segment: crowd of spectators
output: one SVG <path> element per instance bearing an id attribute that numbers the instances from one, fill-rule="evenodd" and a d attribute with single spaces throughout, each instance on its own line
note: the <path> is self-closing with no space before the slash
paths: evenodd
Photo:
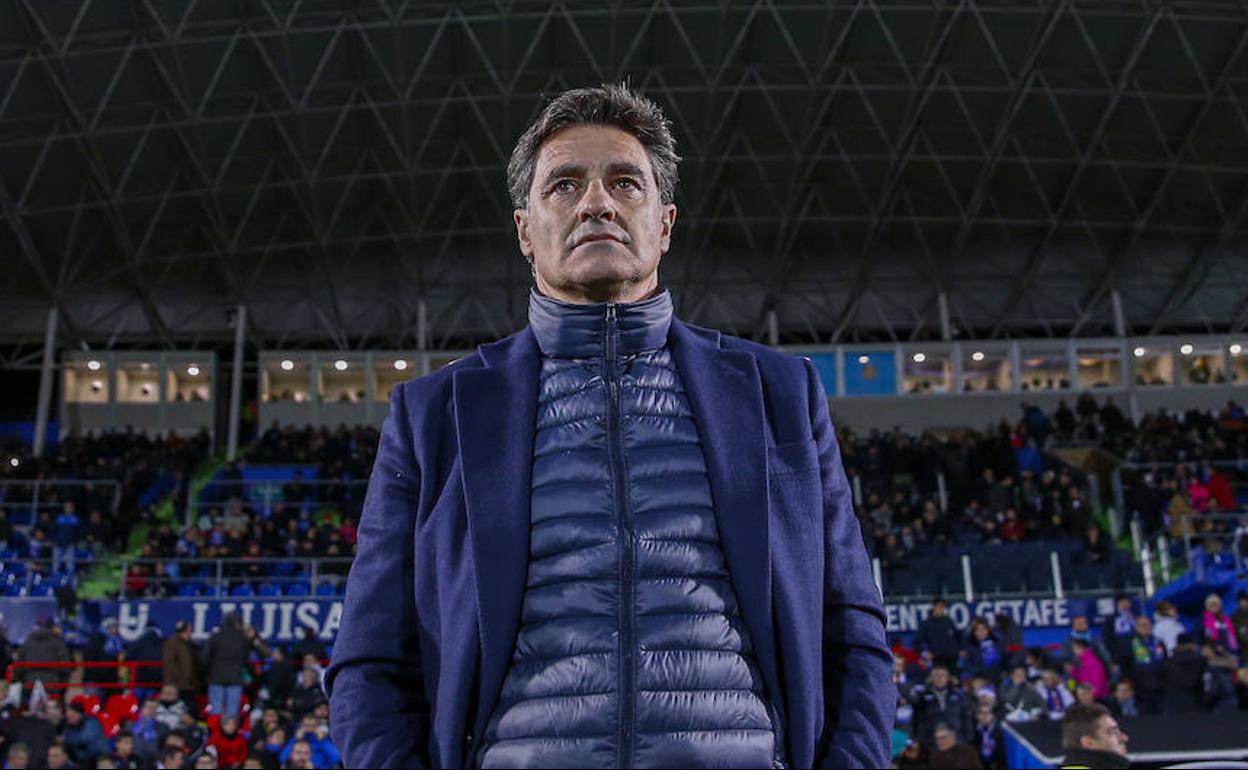
<path id="1" fill-rule="evenodd" d="M 1086 614 L 1073 615 L 1068 636 L 1058 650 L 1023 646 L 1021 632 L 1006 617 L 995 619 L 975 618 L 964 634 L 955 625 L 943 600 L 935 601 L 931 613 L 908 644 L 896 639 L 894 677 L 899 697 L 894 745 L 894 765 L 901 768 L 1006 768 L 1003 723 L 1062 719 L 1075 704 L 1104 704 L 1119 721 L 1143 715 L 1248 711 L 1248 594 L 1239 593 L 1234 613 L 1227 614 L 1218 595 L 1208 596 L 1203 613 L 1190 628 L 1185 626 L 1173 604 L 1158 602 L 1153 617 L 1137 612 L 1138 603 L 1129 596 L 1117 597 L 1113 614 L 1094 625 Z"/>
<path id="2" fill-rule="evenodd" d="M 69 677 L 64 668 L 26 668 L 0 709 L 0 752 L 5 767 L 226 768 L 338 768 L 342 761 L 329 733 L 329 709 L 320 681 L 327 652 L 315 629 L 307 628 L 300 642 L 286 647 L 266 643 L 235 614 L 225 615 L 219 628 L 198 645 L 188 623 L 179 623 L 175 634 L 165 640 L 153 625 L 136 642 L 122 643 L 116 619 L 107 619 L 88 639 L 85 649 L 71 653 L 62 637 L 62 627 L 48 621 L 35 628 L 16 652 L 0 641 L 1 653 L 20 661 L 58 663 L 80 658 L 89 662 L 121 664 L 135 660 L 159 662 L 160 666 L 135 669 L 135 691 L 109 688 L 120 680 L 117 666 L 93 667 Z"/>

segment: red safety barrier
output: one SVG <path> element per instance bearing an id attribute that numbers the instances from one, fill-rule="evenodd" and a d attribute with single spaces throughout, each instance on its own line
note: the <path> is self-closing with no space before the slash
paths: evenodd
<path id="1" fill-rule="evenodd" d="M 160 689 L 164 682 L 147 682 L 137 681 L 137 669 L 142 668 L 163 668 L 163 661 L 128 661 L 116 662 L 112 661 L 90 662 L 53 662 L 31 661 L 29 662 L 14 662 L 6 669 L 5 676 L 6 686 L 13 683 L 15 673 L 22 670 L 33 670 L 46 671 L 64 669 L 126 669 L 126 682 L 43 682 L 44 688 L 50 691 L 79 687 L 108 690 L 113 689 L 130 691 L 131 697 L 136 689 Z"/>

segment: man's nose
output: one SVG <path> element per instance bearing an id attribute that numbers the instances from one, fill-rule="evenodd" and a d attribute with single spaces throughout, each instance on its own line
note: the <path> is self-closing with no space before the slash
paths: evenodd
<path id="1" fill-rule="evenodd" d="M 590 182 L 580 203 L 579 218 L 581 222 L 591 219 L 599 219 L 614 220 L 614 201 L 609 194 L 602 180 L 595 179 Z"/>

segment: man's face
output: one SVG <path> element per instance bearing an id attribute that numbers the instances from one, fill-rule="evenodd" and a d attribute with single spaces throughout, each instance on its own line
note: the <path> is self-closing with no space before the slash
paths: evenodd
<path id="1" fill-rule="evenodd" d="M 514 216 L 521 253 L 533 260 L 538 289 L 544 294 L 567 302 L 635 301 L 647 297 L 658 285 L 657 271 L 661 257 L 668 250 L 676 212 L 675 204 L 662 204 L 650 160 L 642 144 L 628 132 L 610 125 L 581 125 L 565 128 L 546 139 L 538 153 L 527 208 L 514 210 Z"/>
<path id="2" fill-rule="evenodd" d="M 954 748 L 956 744 L 956 737 L 952 730 L 944 729 L 935 733 L 936 748 L 940 751 L 948 751 Z"/>
<path id="3" fill-rule="evenodd" d="M 1122 731 L 1115 719 L 1107 715 L 1098 720 L 1092 735 L 1081 738 L 1081 744 L 1086 749 L 1104 751 L 1126 757 L 1128 737 L 1126 733 Z"/>
<path id="4" fill-rule="evenodd" d="M 178 700 L 178 692 L 176 688 L 170 685 L 162 687 L 160 694 L 160 700 L 165 703 L 171 704 Z"/>
<path id="5" fill-rule="evenodd" d="M 48 748 L 47 757 L 47 766 L 53 770 L 58 770 L 67 764 L 67 756 L 63 748 L 55 745 Z"/>
<path id="6" fill-rule="evenodd" d="M 1011 680 L 1016 685 L 1023 685 L 1027 680 L 1027 674 L 1026 669 L 1019 667 L 1011 670 Z"/>
<path id="7" fill-rule="evenodd" d="M 1084 616 L 1077 616 L 1072 619 L 1072 631 L 1079 633 L 1085 633 L 1088 629 L 1088 619 Z"/>
<path id="8" fill-rule="evenodd" d="M 141 717 L 148 719 L 153 719 L 157 716 L 159 708 L 159 704 L 156 700 L 144 700 L 141 711 Z"/>
<path id="9" fill-rule="evenodd" d="M 290 756 L 290 766 L 298 768 L 310 767 L 311 754 L 309 745 L 303 742 L 298 742 L 293 747 Z"/>
<path id="10" fill-rule="evenodd" d="M 83 715 L 74 709 L 71 708 L 66 712 L 65 717 L 68 724 L 75 727 L 82 723 Z"/>
<path id="11" fill-rule="evenodd" d="M 1115 689 L 1115 694 L 1118 700 L 1124 702 L 1132 700 L 1134 696 L 1133 686 L 1128 682 L 1119 682 Z"/>
<path id="12" fill-rule="evenodd" d="M 1146 616 L 1141 615 L 1136 620 L 1135 627 L 1138 634 L 1143 637 L 1149 637 L 1152 633 L 1152 627 L 1151 620 Z"/>
<path id="13" fill-rule="evenodd" d="M 124 758 L 129 756 L 133 751 L 133 739 L 128 736 L 122 736 L 117 739 L 116 746 L 116 755 Z"/>
<path id="14" fill-rule="evenodd" d="M 1094 690 L 1089 687 L 1083 687 L 1081 686 L 1076 688 L 1076 701 L 1082 705 L 1092 705 L 1095 703 Z"/>
<path id="15" fill-rule="evenodd" d="M 29 757 L 26 751 L 11 751 L 8 756 L 7 767 L 13 770 L 25 770 L 29 765 Z"/>
<path id="16" fill-rule="evenodd" d="M 931 675 L 931 685 L 937 689 L 942 689 L 948 686 L 949 682 L 949 672 L 942 668 L 937 668 L 932 670 Z"/>
<path id="17" fill-rule="evenodd" d="M 947 605 L 942 602 L 933 605 L 931 616 L 939 618 L 947 615 Z"/>

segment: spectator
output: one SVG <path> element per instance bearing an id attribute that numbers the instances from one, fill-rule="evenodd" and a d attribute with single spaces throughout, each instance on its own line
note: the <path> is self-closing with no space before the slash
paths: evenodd
<path id="1" fill-rule="evenodd" d="M 186 756 L 181 747 L 174 745 L 168 745 L 161 752 L 160 762 L 159 767 L 165 770 L 181 770 L 184 766 Z"/>
<path id="2" fill-rule="evenodd" d="M 326 702 L 317 669 L 309 666 L 302 670 L 298 686 L 294 689 L 289 702 L 289 709 L 295 719 L 300 719 L 305 715 L 311 712 L 320 704 Z"/>
<path id="3" fill-rule="evenodd" d="M 1164 708 L 1166 713 L 1175 714 L 1200 712 L 1205 710 L 1204 676 L 1206 669 L 1206 661 L 1196 643 L 1193 635 L 1185 632 L 1178 637 L 1178 644 L 1169 662 L 1164 692 Z"/>
<path id="4" fill-rule="evenodd" d="M 209 722 L 210 728 L 210 734 L 208 745 L 215 749 L 218 762 L 221 767 L 228 768 L 238 768 L 248 756 L 248 748 L 246 739 L 239 731 L 239 722 L 236 717 L 228 716 L 219 720 L 214 719 Z"/>
<path id="5" fill-rule="evenodd" d="M 243 677 L 252 645 L 244 634 L 238 615 L 232 612 L 224 616 L 221 627 L 206 643 L 201 654 L 207 674 L 209 697 L 213 712 L 223 718 L 238 715 L 241 698 Z"/>
<path id="6" fill-rule="evenodd" d="M 1132 607 L 1133 601 L 1128 595 L 1118 595 L 1115 600 L 1115 613 L 1105 620 L 1102 636 L 1110 655 L 1110 662 L 1124 669 L 1130 663 L 1132 640 L 1136 630 L 1135 617 Z"/>
<path id="7" fill-rule="evenodd" d="M 308 626 L 303 629 L 303 638 L 291 648 L 292 659 L 301 660 L 308 655 L 314 656 L 319 666 L 327 658 L 325 644 L 317 638 L 318 631 L 315 627 Z"/>
<path id="8" fill-rule="evenodd" d="M 70 501 L 66 501 L 61 512 L 56 519 L 53 531 L 52 564 L 53 571 L 71 575 L 75 573 L 75 549 L 80 538 L 80 520 L 76 513 L 74 503 Z"/>
<path id="9" fill-rule="evenodd" d="M 930 616 L 920 624 L 916 641 L 919 649 L 929 653 L 936 664 L 948 667 L 956 667 L 960 649 L 957 629 L 948 615 L 948 603 L 943 599 L 938 598 L 933 603 Z"/>
<path id="10" fill-rule="evenodd" d="M 967 643 L 963 650 L 963 671 L 975 675 L 982 676 L 994 682 L 1000 679 L 1004 662 L 1004 651 L 986 620 L 977 616 L 971 625 Z"/>
<path id="11" fill-rule="evenodd" d="M 266 704 L 278 704 L 286 708 L 297 683 L 298 673 L 294 665 L 287 658 L 281 647 L 274 645 L 272 649 L 269 663 L 263 674 L 262 680 L 263 692 L 267 691 Z"/>
<path id="12" fill-rule="evenodd" d="M 1177 648 L 1180 635 L 1186 633 L 1187 629 L 1179 619 L 1177 608 L 1170 602 L 1164 600 L 1157 603 L 1154 609 L 1154 622 L 1153 633 L 1164 643 L 1168 657 L 1172 656 Z"/>
<path id="13" fill-rule="evenodd" d="M 952 685 L 949 670 L 940 664 L 931 669 L 925 689 L 917 697 L 915 708 L 915 735 L 924 746 L 933 746 L 934 733 L 937 725 L 943 724 L 951 726 L 964 740 L 973 736 L 971 709 L 966 696 L 962 691 Z"/>
<path id="14" fill-rule="evenodd" d="M 65 747 L 73 761 L 80 766 L 93 763 L 96 757 L 109 753 L 109 744 L 101 724 L 94 716 L 87 715 L 82 703 L 72 703 L 65 713 L 65 726 L 61 736 Z"/>
<path id="15" fill-rule="evenodd" d="M 191 640 L 192 629 L 190 622 L 179 620 L 175 627 L 175 634 L 164 641 L 161 658 L 163 662 L 163 680 L 165 684 L 175 688 L 179 696 L 189 705 L 194 704 L 194 696 L 203 687 L 197 664 L 197 652 Z"/>
<path id="16" fill-rule="evenodd" d="M 4 764 L 5 770 L 25 770 L 30 767 L 30 751 L 26 744 L 19 742 L 9 744 L 6 758 Z"/>
<path id="17" fill-rule="evenodd" d="M 1075 705 L 1094 705 L 1097 701 L 1094 687 L 1087 683 L 1080 682 L 1075 685 L 1074 689 Z"/>
<path id="18" fill-rule="evenodd" d="M 1071 630 L 1068 637 L 1063 644 L 1061 654 L 1062 659 L 1069 662 L 1075 659 L 1073 645 L 1075 641 L 1081 640 L 1087 643 L 1108 669 L 1111 658 L 1101 641 L 1095 638 L 1092 634 L 1086 614 L 1081 612 L 1071 617 Z"/>
<path id="19" fill-rule="evenodd" d="M 1248 592 L 1241 589 L 1237 593 L 1237 608 L 1231 616 L 1231 623 L 1234 630 L 1234 635 L 1238 643 L 1238 648 L 1244 662 L 1248 663 Z"/>
<path id="20" fill-rule="evenodd" d="M 1137 692 L 1142 713 L 1155 714 L 1161 710 L 1162 691 L 1166 673 L 1167 653 L 1163 643 L 1153 632 L 1151 622 L 1146 615 L 1141 615 L 1136 618 L 1135 629 L 1130 645 L 1130 656 L 1124 671 L 1131 679 Z"/>
<path id="21" fill-rule="evenodd" d="M 976 709 L 975 737 L 973 745 L 982 767 L 992 770 L 1000 770 L 1006 767 L 1006 756 L 1004 735 L 1001 727 L 991 707 L 981 706 Z"/>
<path id="22" fill-rule="evenodd" d="M 181 726 L 183 714 L 191 713 L 188 706 L 180 697 L 178 689 L 173 684 L 167 684 L 162 687 L 159 696 L 156 718 L 167 730 L 172 731 L 177 729 Z"/>
<path id="23" fill-rule="evenodd" d="M 142 634 L 127 646 L 124 656 L 124 660 L 140 662 L 150 662 L 160 664 L 135 669 L 135 678 L 142 682 L 163 681 L 163 638 L 159 625 L 153 621 L 149 621 Z M 142 700 L 155 692 L 149 688 L 144 688 L 135 693 Z"/>
<path id="24" fill-rule="evenodd" d="M 36 662 L 65 663 L 71 660 L 70 654 L 60 634 L 60 630 L 50 619 L 41 619 L 29 633 L 25 641 L 19 649 L 16 656 L 17 661 L 31 663 Z M 38 681 L 47 684 L 59 684 L 68 681 L 68 671 L 64 668 L 30 668 L 24 670 L 21 677 L 24 685 L 28 687 Z"/>
<path id="25" fill-rule="evenodd" d="M 1059 673 L 1052 669 L 1047 669 L 1043 672 L 1041 681 L 1037 686 L 1037 690 L 1044 702 L 1048 718 L 1055 721 L 1063 719 L 1068 709 L 1075 704 L 1074 696 L 1065 686 Z"/>
<path id="26" fill-rule="evenodd" d="M 1101 658 L 1095 653 L 1087 640 L 1075 637 L 1072 641 L 1072 648 L 1073 660 L 1067 664 L 1071 676 L 1078 683 L 1088 685 L 1091 689 L 1093 698 L 1098 700 L 1109 696 L 1109 675 L 1105 665 Z"/>
<path id="27" fill-rule="evenodd" d="M 1116 719 L 1139 717 L 1144 712 L 1136 698 L 1133 686 L 1130 680 L 1124 679 L 1115 684 L 1112 696 L 1104 701 L 1104 703 Z"/>
<path id="28" fill-rule="evenodd" d="M 317 770 L 328 770 L 341 763 L 341 757 L 329 735 L 328 727 L 312 716 L 305 716 L 301 721 L 293 739 L 288 744 L 279 757 L 284 764 L 290 767 L 313 767 Z M 299 743 L 308 745 L 310 765 L 302 762 L 302 752 L 298 749 Z"/>
<path id="29" fill-rule="evenodd" d="M 117 618 L 108 617 L 101 622 L 100 629 L 89 638 L 84 654 L 84 661 L 98 663 L 117 663 L 121 661 L 124 648 L 124 643 L 120 636 Z M 117 666 L 108 667 L 96 667 L 86 668 L 83 673 L 84 685 L 103 699 L 109 693 L 97 685 L 117 683 Z"/>
<path id="30" fill-rule="evenodd" d="M 1129 768 L 1130 764 L 1127 758 L 1127 745 L 1128 737 L 1105 706 L 1098 704 L 1090 706 L 1078 706 L 1071 709 L 1062 721 L 1062 748 L 1066 752 L 1062 768 Z"/>
<path id="31" fill-rule="evenodd" d="M 128 733 L 121 733 L 116 737 L 112 758 L 114 766 L 120 770 L 134 770 L 140 767 L 139 757 L 135 753 L 135 745 L 133 736 Z"/>
<path id="32" fill-rule="evenodd" d="M 46 759 L 48 747 L 55 742 L 63 717 L 60 701 L 48 701 L 41 713 L 30 713 L 11 719 L 8 731 L 8 746 L 21 745 L 27 749 L 29 762 L 37 767 L 42 759 Z"/>
<path id="33" fill-rule="evenodd" d="M 1028 682 L 1026 666 L 1019 665 L 1012 668 L 1009 677 L 998 690 L 998 715 L 1007 722 L 1026 722 L 1041 719 L 1045 712 L 1045 702 L 1035 687 Z"/>
<path id="34" fill-rule="evenodd" d="M 934 746 L 929 755 L 927 767 L 937 770 L 964 768 L 979 768 L 983 767 L 975 749 L 968 745 L 952 726 L 945 724 L 935 726 L 934 735 Z"/>
<path id="35" fill-rule="evenodd" d="M 155 760 L 159 754 L 161 746 L 169 732 L 168 728 L 158 719 L 159 711 L 159 701 L 148 699 L 143 702 L 138 717 L 132 725 L 130 729 L 135 741 L 135 752 L 145 764 Z"/>
<path id="36" fill-rule="evenodd" d="M 252 756 L 257 757 L 265 768 L 274 769 L 279 768 L 282 763 L 281 756 L 284 751 L 287 741 L 287 735 L 284 728 L 277 726 L 266 733 L 264 737 L 254 744 Z"/>
<path id="37" fill-rule="evenodd" d="M 78 766 L 72 762 L 69 755 L 64 747 L 58 744 L 53 744 L 47 749 L 46 760 L 46 767 L 50 770 L 72 770 Z"/>
<path id="38" fill-rule="evenodd" d="M 1200 638 L 1204 641 L 1237 654 L 1239 650 L 1239 645 L 1234 626 L 1229 618 L 1223 611 L 1223 604 L 1221 598 L 1216 594 L 1210 594 L 1205 598 Z"/>
<path id="39" fill-rule="evenodd" d="M 189 711 L 182 713 L 178 727 L 169 734 L 180 739 L 187 751 L 197 751 L 208 744 L 210 735 L 206 727 L 195 718 Z"/>

